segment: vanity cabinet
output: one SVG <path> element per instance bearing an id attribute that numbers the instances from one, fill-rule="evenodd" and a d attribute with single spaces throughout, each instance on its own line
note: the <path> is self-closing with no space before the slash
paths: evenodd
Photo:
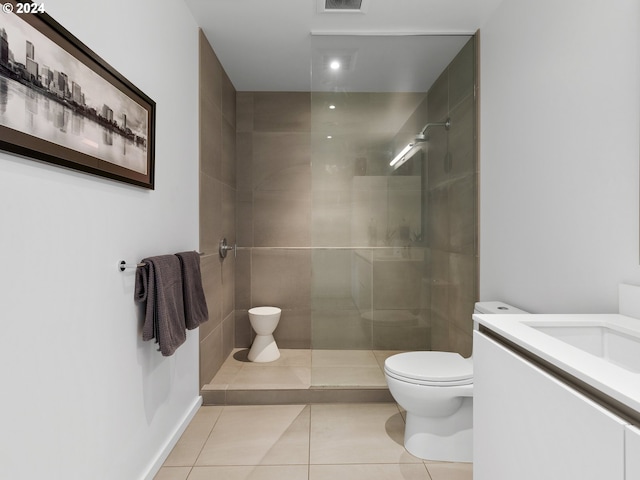
<path id="1" fill-rule="evenodd" d="M 630 480 L 635 479 L 640 479 L 640 429 L 630 425 L 626 427 L 625 434 L 625 469 L 626 479 Z"/>
<path id="2" fill-rule="evenodd" d="M 571 479 L 590 480 L 640 480 L 640 431 L 579 392 L 513 351 L 478 331 L 474 331 L 474 480 L 567 480 Z"/>

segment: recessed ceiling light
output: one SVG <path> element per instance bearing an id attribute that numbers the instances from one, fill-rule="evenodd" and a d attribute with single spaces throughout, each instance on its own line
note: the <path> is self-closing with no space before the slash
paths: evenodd
<path id="1" fill-rule="evenodd" d="M 326 138 L 328 139 L 332 139 L 333 138 L 332 135 L 327 135 Z"/>
<path id="2" fill-rule="evenodd" d="M 319 71 L 340 72 L 349 72 L 354 71 L 358 49 L 332 48 L 328 49 L 321 49 L 313 52 L 314 57 L 312 61 L 312 67 L 317 65 Z"/>
<path id="3" fill-rule="evenodd" d="M 337 107 L 336 106 L 332 104 L 333 105 L 329 105 L 329 109 L 333 110 Z"/>

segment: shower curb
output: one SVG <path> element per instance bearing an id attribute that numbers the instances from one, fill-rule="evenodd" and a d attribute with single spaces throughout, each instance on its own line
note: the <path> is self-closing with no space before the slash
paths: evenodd
<path id="1" fill-rule="evenodd" d="M 387 387 L 366 388 L 322 387 L 321 388 L 295 389 L 221 389 L 214 390 L 204 389 L 200 392 L 203 399 L 203 405 L 276 405 L 299 404 L 348 403 L 393 403 L 394 400 Z"/>

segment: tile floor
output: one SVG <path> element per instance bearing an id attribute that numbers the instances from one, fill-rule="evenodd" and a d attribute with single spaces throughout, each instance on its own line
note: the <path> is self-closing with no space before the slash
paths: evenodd
<path id="1" fill-rule="evenodd" d="M 472 480 L 472 464 L 423 461 L 409 454 L 403 447 L 404 418 L 403 413 L 394 402 L 357 404 L 267 405 L 259 406 L 202 406 L 156 476 L 155 480 L 365 480 Z"/>

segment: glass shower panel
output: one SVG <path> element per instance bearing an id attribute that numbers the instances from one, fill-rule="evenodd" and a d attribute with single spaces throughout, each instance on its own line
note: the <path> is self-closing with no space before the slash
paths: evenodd
<path id="1" fill-rule="evenodd" d="M 438 154 L 439 162 L 449 154 L 450 134 L 461 135 L 458 130 L 433 129 L 433 141 L 417 142 L 416 137 L 426 124 L 438 116 L 448 116 L 449 106 L 442 94 L 432 95 L 431 90 L 469 39 L 464 37 L 411 36 L 407 37 L 321 36 L 312 38 L 311 134 L 312 180 L 312 349 L 385 350 L 423 350 L 432 348 L 432 294 L 437 293 L 438 311 L 445 319 L 450 308 L 449 299 L 457 295 L 447 290 L 450 270 L 460 275 L 469 273 L 468 264 L 452 262 L 449 254 L 437 248 L 436 258 L 441 264 L 434 269 L 434 256 L 430 247 L 435 235 L 449 235 L 449 226 L 457 221 L 445 210 L 450 204 L 446 173 L 441 176 L 441 166 L 433 167 L 428 162 Z M 404 161 L 390 167 L 390 160 L 408 143 L 414 144 Z M 430 206 L 430 199 L 445 192 L 446 200 Z M 341 62 L 341 69 L 333 70 L 330 66 L 332 59 Z M 430 184 L 432 174 L 446 183 Z M 449 328 L 440 328 L 441 336 L 449 338 Z M 470 199 L 469 190 L 462 195 Z M 459 224 L 458 230 L 468 228 Z"/>
<path id="2" fill-rule="evenodd" d="M 425 92 L 389 92 L 317 93 L 312 94 L 312 273 L 312 347 L 316 349 L 383 349 L 387 350 L 428 349 L 430 340 L 427 321 L 427 298 L 429 291 L 423 279 L 425 270 L 425 251 L 423 243 L 423 175 L 426 171 L 421 152 L 414 155 L 414 162 L 394 171 L 388 165 L 394 142 L 407 141 L 401 135 L 403 127 L 413 135 L 417 131 L 414 125 L 424 121 L 413 118 L 424 104 Z"/>
<path id="3" fill-rule="evenodd" d="M 358 251 L 350 249 L 319 249 L 313 250 L 312 259 L 312 348 L 317 349 L 362 350 L 372 349 L 372 328 L 362 321 L 361 312 L 369 312 L 371 308 L 371 252 L 366 250 Z"/>

